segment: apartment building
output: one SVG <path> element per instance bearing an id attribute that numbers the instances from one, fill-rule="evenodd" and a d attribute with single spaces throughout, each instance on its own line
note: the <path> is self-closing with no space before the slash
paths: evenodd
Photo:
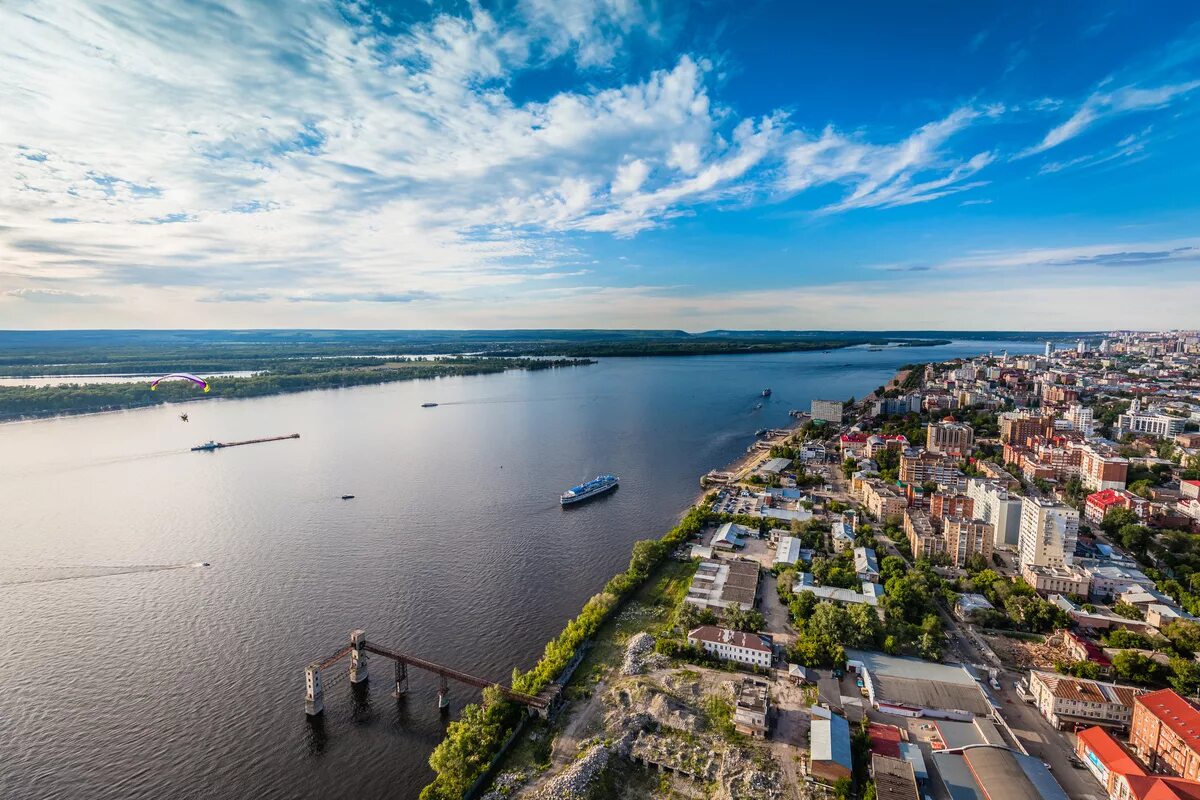
<path id="1" fill-rule="evenodd" d="M 908 508 L 904 513 L 903 529 L 915 558 L 930 557 L 934 554 L 946 552 L 946 541 L 940 532 L 934 527 L 932 518 L 926 512 Z"/>
<path id="2" fill-rule="evenodd" d="M 1099 491 L 1107 489 L 1123 489 L 1126 484 L 1129 466 L 1129 460 L 1109 449 L 1088 443 L 1076 446 L 1080 452 L 1079 469 L 1079 476 L 1084 487 L 1092 491 Z"/>
<path id="3" fill-rule="evenodd" d="M 993 550 L 994 530 L 990 524 L 980 519 L 957 517 L 949 517 L 944 519 L 943 532 L 947 551 L 954 566 L 962 566 L 973 556 L 978 555 L 990 562 Z"/>
<path id="4" fill-rule="evenodd" d="M 1075 509 L 1052 500 L 1043 498 L 1023 497 L 1019 536 L 1020 563 L 1022 567 L 1033 566 L 1061 567 L 1069 565 L 1073 559 L 1079 524 L 1079 514 Z"/>
<path id="5" fill-rule="evenodd" d="M 1124 729 L 1129 727 L 1133 718 L 1135 698 L 1143 691 L 1136 688 L 1034 670 L 1030 672 L 1028 684 L 1034 704 L 1045 719 L 1061 731 L 1082 725 Z"/>
<path id="6" fill-rule="evenodd" d="M 907 506 L 907 500 L 893 486 L 878 479 L 863 480 L 862 489 L 863 504 L 867 511 L 877 520 L 899 519 Z"/>
<path id="7" fill-rule="evenodd" d="M 998 416 L 1001 442 L 1025 442 L 1028 438 L 1037 436 L 1048 437 L 1054 434 L 1054 416 L 1035 414 L 1026 410 L 1002 413 Z"/>
<path id="8" fill-rule="evenodd" d="M 1071 425 L 1073 430 L 1081 432 L 1084 436 L 1089 437 L 1094 436 L 1094 417 L 1092 409 L 1079 404 L 1074 404 L 1069 407 L 1067 411 L 1063 416 Z"/>
<path id="9" fill-rule="evenodd" d="M 1200 779 L 1200 712 L 1174 690 L 1164 689 L 1139 696 L 1135 699 L 1129 741 L 1134 752 L 1153 772 L 1177 776 L 1192 780 Z"/>
<path id="10" fill-rule="evenodd" d="M 995 481 L 973 478 L 967 481 L 967 496 L 972 499 L 974 515 L 993 526 L 994 536 L 993 547 L 1012 546 L 1018 545 L 1021 513 L 1021 496 L 1010 494 L 1006 486 Z"/>
<path id="11" fill-rule="evenodd" d="M 919 486 L 930 481 L 940 484 L 955 484 L 962 475 L 959 469 L 959 460 L 953 457 L 945 456 L 918 449 L 909 449 L 902 452 L 899 468 L 899 478 L 902 482 Z"/>
<path id="12" fill-rule="evenodd" d="M 973 447 L 973 430 L 970 425 L 954 421 L 952 417 L 940 422 L 927 425 L 926 449 L 930 452 L 961 457 L 969 454 Z"/>
<path id="13" fill-rule="evenodd" d="M 958 517 L 971 518 L 974 514 L 974 504 L 970 496 L 959 494 L 946 494 L 938 492 L 930 497 L 930 516 L 935 519 L 941 519 L 951 517 Z"/>

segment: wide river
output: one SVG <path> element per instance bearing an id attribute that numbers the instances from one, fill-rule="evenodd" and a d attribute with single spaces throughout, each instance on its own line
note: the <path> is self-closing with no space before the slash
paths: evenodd
<path id="1" fill-rule="evenodd" d="M 785 425 L 789 408 L 807 409 L 811 399 L 862 396 L 886 381 L 900 364 L 997 351 L 1034 352 L 1037 344 L 960 342 L 940 347 L 712 357 L 612 359 L 587 367 L 422 381 L 189 405 L 186 424 L 175 406 L 0 426 L 0 798 L 415 798 L 431 774 L 426 761 L 451 717 L 478 692 L 453 685 L 450 718 L 437 712 L 435 680 L 414 672 L 410 696 L 399 704 L 388 696 L 389 664 L 376 658 L 370 703 L 354 705 L 345 679 L 329 686 L 324 723 L 311 726 L 303 712 L 303 666 L 337 649 L 358 626 L 377 642 L 500 681 L 535 661 L 546 641 L 627 561 L 634 540 L 662 535 L 698 493 L 698 476 L 744 453 L 757 428 Z M 621 476 L 619 491 L 581 507 L 560 509 L 558 493 L 603 471 Z M 187 449 L 205 440 L 240 440 L 295 432 L 302 438 L 205 453 Z M 756 409 L 765 386 L 775 392 Z"/>

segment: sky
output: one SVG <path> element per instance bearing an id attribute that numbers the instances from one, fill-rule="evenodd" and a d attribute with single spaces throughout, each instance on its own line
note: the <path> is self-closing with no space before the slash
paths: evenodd
<path id="1" fill-rule="evenodd" d="M 991 2 L 836 3 L 597 0 L 397 3 L 223 0 L 6 0 L 0 17 L 0 328 L 426 328 L 1081 329 L 1200 327 L 1200 4 L 1188 2 L 995 3 Z"/>

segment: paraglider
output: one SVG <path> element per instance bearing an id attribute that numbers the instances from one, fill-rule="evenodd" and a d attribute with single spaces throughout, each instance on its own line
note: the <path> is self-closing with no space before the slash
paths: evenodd
<path id="1" fill-rule="evenodd" d="M 153 380 L 150 385 L 152 391 L 157 389 L 158 384 L 163 381 L 175 379 L 186 380 L 191 382 L 203 388 L 206 393 L 210 391 L 210 386 L 206 381 L 199 377 L 189 373 L 172 373 Z"/>

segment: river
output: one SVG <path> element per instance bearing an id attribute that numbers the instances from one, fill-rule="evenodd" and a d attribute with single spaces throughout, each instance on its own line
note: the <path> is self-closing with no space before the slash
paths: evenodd
<path id="1" fill-rule="evenodd" d="M 588 367 L 428 380 L 189 405 L 187 424 L 169 407 L 0 425 L 0 798 L 414 798 L 431 775 L 426 762 L 448 719 L 437 712 L 433 678 L 413 672 L 411 695 L 399 705 L 388 696 L 389 664 L 376 658 L 370 703 L 355 706 L 344 679 L 328 689 L 324 723 L 311 726 L 303 713 L 303 666 L 343 645 L 351 628 L 363 627 L 371 640 L 500 681 L 536 660 L 545 642 L 627 561 L 632 541 L 663 534 L 698 492 L 698 476 L 742 454 L 757 428 L 785 425 L 791 408 L 807 409 L 812 398 L 861 396 L 888 380 L 900 364 L 984 353 L 1040 351 L 1035 343 L 956 342 L 942 347 L 703 357 L 608 359 Z M 617 492 L 577 508 L 559 508 L 558 493 L 603 471 L 623 479 Z M 205 440 L 239 440 L 295 432 L 302 438 L 202 454 L 187 449 Z M 450 689 L 452 715 L 478 694 L 457 684 Z"/>

